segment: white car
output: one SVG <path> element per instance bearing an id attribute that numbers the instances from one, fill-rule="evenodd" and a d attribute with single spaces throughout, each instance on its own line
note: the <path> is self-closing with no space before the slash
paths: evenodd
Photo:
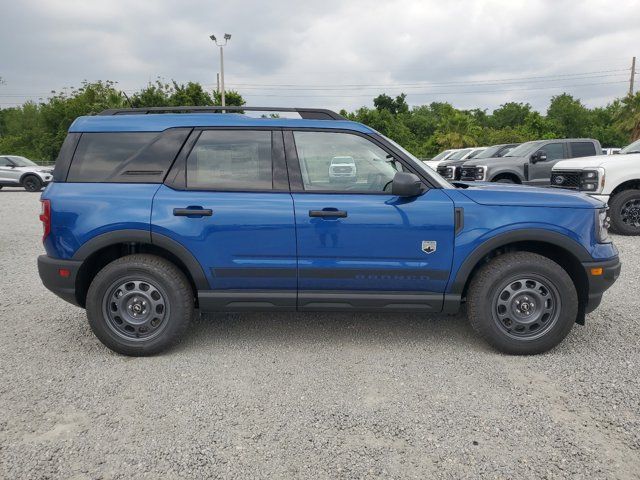
<path id="1" fill-rule="evenodd" d="M 445 150 L 434 157 L 428 160 L 424 160 L 424 163 L 435 171 L 438 165 L 446 160 L 450 159 L 451 155 L 463 149 L 449 149 Z"/>
<path id="2" fill-rule="evenodd" d="M 616 233 L 627 235 L 640 235 L 640 139 L 621 150 L 619 154 L 613 155 L 602 155 L 578 158 L 558 162 L 553 166 L 550 184 L 554 187 L 567 188 L 584 192 L 608 204 L 612 230 Z"/>
<path id="3" fill-rule="evenodd" d="M 336 156 L 332 158 L 329 168 L 329 178 L 330 182 L 356 182 L 357 178 L 357 168 L 354 159 L 350 156 Z"/>
<path id="4" fill-rule="evenodd" d="M 22 156 L 6 155 L 0 155 L 0 189 L 5 186 L 24 187 L 26 191 L 35 192 L 40 191 L 44 186 L 51 182 L 53 178 L 52 174 L 53 168 L 42 167 L 30 160 Z"/>

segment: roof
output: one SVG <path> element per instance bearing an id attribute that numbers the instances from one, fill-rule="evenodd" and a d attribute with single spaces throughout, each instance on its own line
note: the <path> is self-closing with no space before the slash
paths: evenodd
<path id="1" fill-rule="evenodd" d="M 295 128 L 332 128 L 350 130 L 365 133 L 376 133 L 373 129 L 359 123 L 345 120 L 319 120 L 288 118 L 256 118 L 241 114 L 223 113 L 180 113 L 176 114 L 168 113 L 162 114 L 128 115 L 112 115 L 82 116 L 77 118 L 69 128 L 69 132 L 124 132 L 145 131 L 149 132 L 162 131 L 169 128 L 182 127 L 272 127 Z"/>

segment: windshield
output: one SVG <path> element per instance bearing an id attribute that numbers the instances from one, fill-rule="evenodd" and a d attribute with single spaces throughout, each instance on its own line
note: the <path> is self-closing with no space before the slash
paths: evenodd
<path id="1" fill-rule="evenodd" d="M 437 155 L 430 160 L 433 161 L 438 161 L 443 159 L 452 151 L 450 150 L 445 150 Z"/>
<path id="2" fill-rule="evenodd" d="M 435 171 L 428 166 L 427 164 L 420 160 L 404 148 L 394 141 L 385 136 L 380 134 L 380 136 L 390 143 L 413 161 L 413 166 L 421 170 L 426 173 L 428 177 L 439 183 L 441 187 L 446 188 L 455 188 Z"/>
<path id="3" fill-rule="evenodd" d="M 18 156 L 10 156 L 9 158 L 19 167 L 33 166 L 37 166 L 37 164 L 30 160 L 24 157 Z"/>
<path id="4" fill-rule="evenodd" d="M 485 150 L 483 149 L 476 149 L 466 158 L 469 159 L 477 158 L 478 154 L 482 153 Z"/>
<path id="5" fill-rule="evenodd" d="M 459 160 L 472 150 L 473 149 L 464 149 L 459 151 L 454 153 L 454 154 L 447 158 L 447 161 L 454 160 Z"/>
<path id="6" fill-rule="evenodd" d="M 509 152 L 505 157 L 522 157 L 526 156 L 539 148 L 546 141 L 531 141 L 522 144 Z"/>
<path id="7" fill-rule="evenodd" d="M 483 151 L 476 155 L 474 158 L 479 159 L 490 158 L 495 157 L 497 152 L 502 148 L 502 145 L 498 145 L 496 146 L 492 146 L 487 148 Z"/>
<path id="8" fill-rule="evenodd" d="M 640 153 L 640 139 L 636 141 L 627 146 L 620 151 L 619 154 Z"/>

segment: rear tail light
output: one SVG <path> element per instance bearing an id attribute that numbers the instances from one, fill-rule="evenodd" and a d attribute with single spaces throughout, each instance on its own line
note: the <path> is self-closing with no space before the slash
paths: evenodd
<path id="1" fill-rule="evenodd" d="M 40 221 L 43 223 L 43 234 L 42 241 L 45 241 L 50 232 L 51 222 L 51 215 L 50 200 L 41 200 L 42 208 L 41 213 L 39 216 Z"/>

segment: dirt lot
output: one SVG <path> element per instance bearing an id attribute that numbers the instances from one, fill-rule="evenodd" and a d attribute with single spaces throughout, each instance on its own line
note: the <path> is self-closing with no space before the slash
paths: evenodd
<path id="1" fill-rule="evenodd" d="M 37 275 L 36 256 L 41 253 L 38 195 L 4 188 L 0 194 L 0 478 L 365 478 L 640 478 L 640 322 L 640 238 L 615 237 L 623 262 L 622 276 L 584 326 L 576 326 L 565 342 L 549 354 L 526 358 L 510 357 L 493 352 L 474 336 L 463 315 L 445 316 L 353 314 L 250 314 L 217 316 L 194 323 L 183 343 L 164 355 L 148 358 L 127 358 L 110 352 L 91 334 L 83 310 L 70 306 L 44 289 Z"/>

